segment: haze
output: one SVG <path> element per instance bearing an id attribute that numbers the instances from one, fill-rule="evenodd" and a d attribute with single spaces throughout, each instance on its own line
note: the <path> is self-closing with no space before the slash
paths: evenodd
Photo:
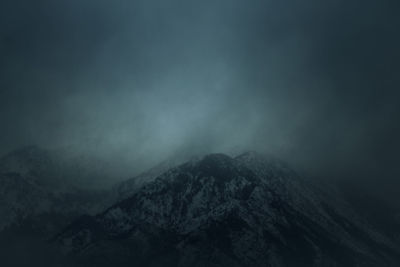
<path id="1" fill-rule="evenodd" d="M 397 157 L 399 149 L 399 70 L 400 48 L 398 6 L 397 1 L 319 1 L 315 0 L 261 1 L 176 1 L 147 0 L 137 1 L 106 1 L 102 0 L 38 1 L 19 0 L 0 2 L 0 153 L 4 154 L 21 146 L 33 144 L 47 148 L 63 147 L 105 159 L 117 166 L 129 166 L 135 172 L 172 156 L 201 154 L 213 152 L 236 153 L 247 150 L 255 150 L 278 156 L 324 176 L 344 175 L 362 177 L 398 177 Z"/>

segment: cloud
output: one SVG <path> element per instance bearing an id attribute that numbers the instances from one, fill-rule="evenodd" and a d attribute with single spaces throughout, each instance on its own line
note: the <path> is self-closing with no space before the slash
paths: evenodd
<path id="1" fill-rule="evenodd" d="M 400 144 L 397 138 L 399 130 L 394 120 L 400 112 L 397 103 L 399 38 L 396 33 L 399 20 L 394 12 L 397 3 L 366 1 L 361 5 L 355 1 L 229 1 L 100 1 L 69 1 L 61 3 L 47 0 L 37 2 L 21 1 L 2 1 L 1 12 L 0 119 L 3 129 L 0 134 L 1 153 L 25 144 L 35 143 L 47 147 L 72 146 L 89 153 L 96 153 L 110 159 L 123 159 L 137 166 L 147 166 L 174 154 L 225 152 L 253 149 L 275 154 L 324 174 L 338 170 L 359 172 L 368 166 L 393 173 L 396 169 L 388 163 L 396 154 Z"/>

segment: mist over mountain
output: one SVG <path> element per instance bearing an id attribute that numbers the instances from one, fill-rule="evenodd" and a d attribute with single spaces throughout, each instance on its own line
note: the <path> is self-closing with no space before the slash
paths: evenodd
<path id="1" fill-rule="evenodd" d="M 397 266 L 399 238 L 400 198 L 399 138 L 400 34 L 399 1 L 391 0 L 288 0 L 284 1 L 262 0 L 186 0 L 67 0 L 2 0 L 0 4 L 0 266 L 44 266 L 71 267 L 97 264 L 96 259 L 115 264 L 130 265 L 214 266 Z"/>
<path id="2" fill-rule="evenodd" d="M 1 202 L 0 246 L 3 263 L 7 266 L 125 266 L 133 264 L 140 266 L 321 266 L 396 266 L 400 261 L 400 219 L 396 203 L 391 203 L 379 195 L 369 195 L 370 191 L 348 192 L 354 190 L 350 184 L 343 185 L 327 180 L 308 177 L 293 170 L 286 162 L 254 152 L 248 152 L 235 157 L 219 154 L 194 157 L 185 161 L 174 159 L 165 161 L 138 175 L 101 190 L 94 188 L 78 188 L 73 179 L 68 180 L 65 174 L 75 173 L 70 164 L 58 165 L 50 152 L 36 147 L 27 147 L 11 153 L 0 161 Z M 21 252 L 22 245 L 28 252 Z M 21 253 L 25 254 L 23 258 L 17 257 Z"/>
<path id="3" fill-rule="evenodd" d="M 320 188 L 311 181 L 300 177 L 282 162 L 270 161 L 254 153 L 242 155 L 234 159 L 222 154 L 213 154 L 196 161 L 192 161 L 171 169 L 140 189 L 129 197 L 93 217 L 87 216 L 82 217 L 64 230 L 55 240 L 67 254 L 85 266 L 126 266 L 130 264 L 141 266 L 333 266 L 396 266 L 400 261 L 399 243 L 380 233 L 354 211 L 350 207 L 348 203 L 339 199 L 340 193 L 330 191 L 330 187 Z"/>
<path id="4" fill-rule="evenodd" d="M 395 158 L 399 150 L 398 100 L 399 19 L 395 11 L 399 6 L 398 1 L 343 1 L 291 0 L 283 2 L 271 1 L 193 1 L 123 0 L 112 3 L 108 1 L 49 1 L 5 0 L 0 5 L 1 62 L 0 70 L 0 153 L 4 154 L 25 145 L 33 144 L 47 148 L 69 147 L 76 152 L 99 158 L 129 172 L 132 166 L 143 166 L 143 171 L 174 155 L 240 152 L 254 150 L 270 153 L 316 173 L 316 176 L 370 179 L 386 179 L 390 184 L 396 181 L 399 174 Z"/>

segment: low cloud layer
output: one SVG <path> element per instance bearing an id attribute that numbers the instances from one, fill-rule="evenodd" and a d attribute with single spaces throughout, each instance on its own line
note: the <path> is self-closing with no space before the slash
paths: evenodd
<path id="1" fill-rule="evenodd" d="M 399 20 L 395 11 L 398 6 L 395 1 L 268 1 L 91 1 L 34 1 L 3 1 L 0 5 L 0 124 L 0 152 L 5 153 L 22 145 L 35 144 L 45 147 L 67 147 L 106 158 L 118 164 L 146 166 L 173 155 L 219 152 L 235 153 L 246 150 L 256 150 L 279 156 L 322 175 L 333 176 L 337 173 L 360 176 L 377 175 L 398 177 L 396 161 L 399 146 L 398 101 L 400 42 L 398 32 Z"/>

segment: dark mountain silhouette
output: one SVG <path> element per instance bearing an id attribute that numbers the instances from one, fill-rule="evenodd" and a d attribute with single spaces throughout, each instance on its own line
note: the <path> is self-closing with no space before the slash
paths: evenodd
<path id="1" fill-rule="evenodd" d="M 303 178 L 282 162 L 265 158 L 255 153 L 247 153 L 234 158 L 221 154 L 211 154 L 199 160 L 193 160 L 165 172 L 156 179 L 140 188 L 129 197 L 117 203 L 96 216 L 84 216 L 70 225 L 65 230 L 55 237 L 54 242 L 76 263 L 85 266 L 399 266 L 399 247 L 360 216 L 349 203 L 340 198 L 340 193 L 328 186 L 322 186 Z"/>

